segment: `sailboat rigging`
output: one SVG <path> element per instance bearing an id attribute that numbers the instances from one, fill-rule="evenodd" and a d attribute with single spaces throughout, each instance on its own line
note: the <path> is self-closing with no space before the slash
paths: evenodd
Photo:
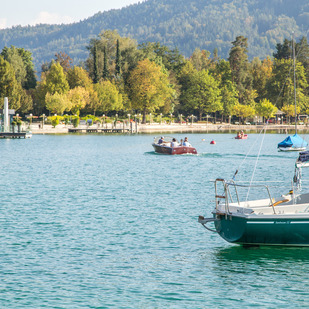
<path id="1" fill-rule="evenodd" d="M 215 188 L 215 203 L 211 217 L 207 218 L 203 216 L 199 216 L 198 221 L 208 230 L 216 233 L 228 242 L 248 246 L 266 245 L 277 246 L 305 246 L 309 247 L 309 193 L 302 193 L 302 168 L 309 165 L 309 151 L 300 152 L 299 157 L 295 163 L 294 175 L 292 179 L 292 188 L 284 193 L 276 186 L 276 194 L 272 195 L 265 179 L 265 184 L 254 184 L 253 180 L 264 139 L 266 132 L 266 125 L 261 132 L 264 131 L 261 144 L 253 171 L 250 183 L 247 185 L 236 181 L 236 176 L 239 170 L 238 167 L 232 179 L 217 178 L 214 182 Z M 258 199 L 249 199 L 250 190 L 255 190 L 253 195 Z M 295 121 L 295 128 L 296 132 L 294 136 L 297 135 L 297 127 Z M 296 96 L 294 93 L 294 99 L 296 103 Z M 251 149 L 250 149 L 244 160 L 246 159 Z M 244 194 L 247 190 L 246 199 Z"/>
<path id="2" fill-rule="evenodd" d="M 295 116 L 295 133 L 293 136 L 289 136 L 287 137 L 281 142 L 277 146 L 279 151 L 302 151 L 306 150 L 308 143 L 297 134 L 297 115 L 296 94 L 296 81 L 295 70 L 296 72 L 295 65 L 295 53 L 294 38 L 294 34 L 293 37 L 292 43 L 293 55 L 293 70 L 294 90 L 294 96 Z"/>

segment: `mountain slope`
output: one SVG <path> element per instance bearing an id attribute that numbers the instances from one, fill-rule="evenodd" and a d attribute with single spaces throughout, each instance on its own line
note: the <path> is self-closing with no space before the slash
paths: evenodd
<path id="1" fill-rule="evenodd" d="M 75 65 L 86 59 L 88 55 L 86 48 L 90 39 L 97 36 L 102 30 L 115 29 L 123 36 L 134 38 L 140 43 L 151 41 L 157 41 L 172 48 L 177 47 L 185 56 L 189 56 L 195 48 L 206 49 L 212 52 L 217 47 L 219 56 L 226 58 L 232 42 L 239 34 L 248 37 L 250 59 L 255 56 L 264 57 L 272 54 L 276 44 L 286 38 L 290 39 L 294 30 L 296 38 L 303 35 L 308 36 L 309 22 L 309 5 L 308 0 L 203 0 L 149 0 L 147 1 L 120 9 L 96 14 L 92 17 L 71 25 L 40 25 L 33 27 L 15 27 L 11 29 L 0 30 L 0 48 L 12 45 L 31 50 L 37 70 L 43 62 L 51 60 L 57 52 L 64 51 L 73 59 Z"/>

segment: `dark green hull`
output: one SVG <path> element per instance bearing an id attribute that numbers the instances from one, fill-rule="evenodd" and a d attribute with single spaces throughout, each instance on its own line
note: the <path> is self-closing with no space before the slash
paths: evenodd
<path id="1" fill-rule="evenodd" d="M 279 218 L 274 216 L 267 218 L 258 218 L 234 216 L 217 215 L 213 215 L 218 219 L 214 222 L 216 230 L 222 238 L 231 243 L 254 245 L 269 245 L 304 246 L 309 246 L 309 217 L 299 218 L 300 217 L 290 218 Z"/>

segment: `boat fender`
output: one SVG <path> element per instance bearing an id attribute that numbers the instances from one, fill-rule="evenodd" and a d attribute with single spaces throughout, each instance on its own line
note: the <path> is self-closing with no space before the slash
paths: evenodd
<path id="1" fill-rule="evenodd" d="M 276 206 L 282 203 L 284 203 L 290 201 L 289 199 L 283 199 L 285 200 L 280 200 L 276 202 L 272 205 L 269 206 Z"/>

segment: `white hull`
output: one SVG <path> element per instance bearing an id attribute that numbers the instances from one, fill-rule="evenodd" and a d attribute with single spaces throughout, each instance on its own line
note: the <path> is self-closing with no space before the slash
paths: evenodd
<path id="1" fill-rule="evenodd" d="M 297 152 L 301 151 L 305 151 L 306 149 L 306 147 L 298 147 L 300 148 L 294 147 L 280 147 L 279 146 L 278 151 L 288 152 L 289 151 L 297 151 L 295 152 L 299 151 Z"/>

